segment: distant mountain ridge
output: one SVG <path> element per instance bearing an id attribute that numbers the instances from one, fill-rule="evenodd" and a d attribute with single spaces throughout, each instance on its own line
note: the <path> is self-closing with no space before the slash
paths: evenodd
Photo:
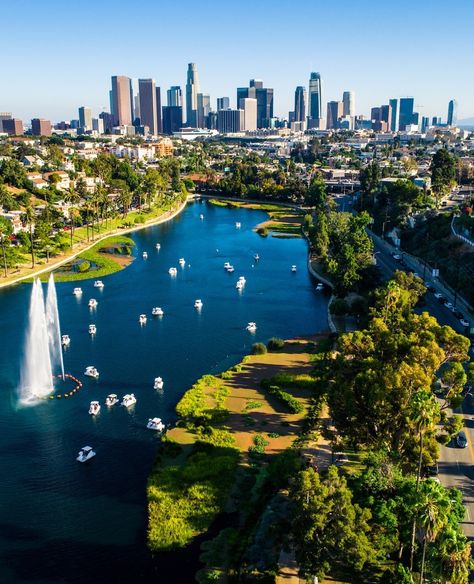
<path id="1" fill-rule="evenodd" d="M 461 119 L 463 120 L 458 120 L 457 125 L 460 127 L 464 127 L 473 128 L 474 126 L 474 117 L 470 117 L 472 118 Z"/>

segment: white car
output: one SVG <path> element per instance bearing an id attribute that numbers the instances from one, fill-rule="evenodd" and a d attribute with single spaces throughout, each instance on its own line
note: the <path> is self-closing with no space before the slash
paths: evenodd
<path id="1" fill-rule="evenodd" d="M 434 296 L 436 299 L 440 299 L 444 297 L 442 293 L 438 292 L 436 292 L 435 291 Z"/>
<path id="2" fill-rule="evenodd" d="M 470 323 L 469 322 L 469 321 L 463 318 L 461 319 L 460 320 L 460 324 L 464 327 L 468 327 Z"/>
<path id="3" fill-rule="evenodd" d="M 392 255 L 393 259 L 397 260 L 395 261 L 400 261 L 402 258 L 403 257 L 399 254 L 393 253 Z"/>
<path id="4" fill-rule="evenodd" d="M 454 307 L 452 303 L 448 301 L 447 300 L 444 304 L 444 306 L 450 310 L 453 310 Z"/>

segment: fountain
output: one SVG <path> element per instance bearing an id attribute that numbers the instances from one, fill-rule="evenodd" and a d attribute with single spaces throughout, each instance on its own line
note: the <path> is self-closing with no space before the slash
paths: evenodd
<path id="1" fill-rule="evenodd" d="M 40 279 L 36 278 L 33 283 L 30 302 L 29 319 L 26 337 L 24 358 L 21 371 L 20 398 L 23 403 L 30 403 L 47 396 L 53 391 L 53 366 L 60 367 L 63 379 L 64 379 L 64 371 L 56 291 L 52 274 L 49 281 L 46 305 Z"/>
<path id="2" fill-rule="evenodd" d="M 48 283 L 48 288 L 46 300 L 46 321 L 48 330 L 48 334 L 50 353 L 51 362 L 53 369 L 60 367 L 62 380 L 64 380 L 64 367 L 59 316 L 56 290 L 53 273 L 51 273 Z"/>

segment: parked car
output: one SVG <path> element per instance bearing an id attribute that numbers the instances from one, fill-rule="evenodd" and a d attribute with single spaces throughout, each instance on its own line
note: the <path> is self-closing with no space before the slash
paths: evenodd
<path id="1" fill-rule="evenodd" d="M 468 444 L 467 437 L 464 431 L 461 431 L 457 434 L 456 439 L 456 443 L 459 448 L 466 448 Z"/>
<path id="2" fill-rule="evenodd" d="M 435 292 L 434 296 L 439 300 L 443 299 L 444 301 L 444 295 L 439 292 Z"/>
<path id="3" fill-rule="evenodd" d="M 426 469 L 426 475 L 429 477 L 435 477 L 437 476 L 439 471 L 438 464 L 438 463 L 433 464 L 435 465 L 427 466 Z"/>
<path id="4" fill-rule="evenodd" d="M 431 285 L 430 284 L 425 282 L 425 285 L 428 291 L 434 293 L 436 292 L 436 289 Z"/>
<path id="5" fill-rule="evenodd" d="M 396 261 L 400 261 L 402 258 L 402 256 L 400 254 L 392 253 L 393 260 L 394 258 Z"/>
<path id="6" fill-rule="evenodd" d="M 463 318 L 460 319 L 460 324 L 464 327 L 468 327 L 470 323 L 469 322 L 469 321 Z"/>
<path id="7" fill-rule="evenodd" d="M 454 309 L 454 305 L 449 301 L 447 299 L 444 303 L 444 306 L 450 310 Z"/>

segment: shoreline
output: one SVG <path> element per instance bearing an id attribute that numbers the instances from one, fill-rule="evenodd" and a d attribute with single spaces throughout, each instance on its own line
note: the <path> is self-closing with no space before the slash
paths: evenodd
<path id="1" fill-rule="evenodd" d="M 89 243 L 84 247 L 55 262 L 51 262 L 45 267 L 35 270 L 28 274 L 23 275 L 6 282 L 0 282 L 0 289 L 17 284 L 24 281 L 52 271 L 74 259 L 94 247 L 94 246 L 110 237 L 117 235 L 125 235 L 134 232 L 166 222 L 174 218 L 182 212 L 190 201 L 196 200 L 194 196 L 188 196 L 184 202 L 180 204 L 178 208 L 171 212 L 167 211 L 163 214 L 143 224 L 128 228 L 112 230 L 105 235 L 103 235 L 94 241 Z M 94 275 L 89 276 L 92 279 Z"/>

